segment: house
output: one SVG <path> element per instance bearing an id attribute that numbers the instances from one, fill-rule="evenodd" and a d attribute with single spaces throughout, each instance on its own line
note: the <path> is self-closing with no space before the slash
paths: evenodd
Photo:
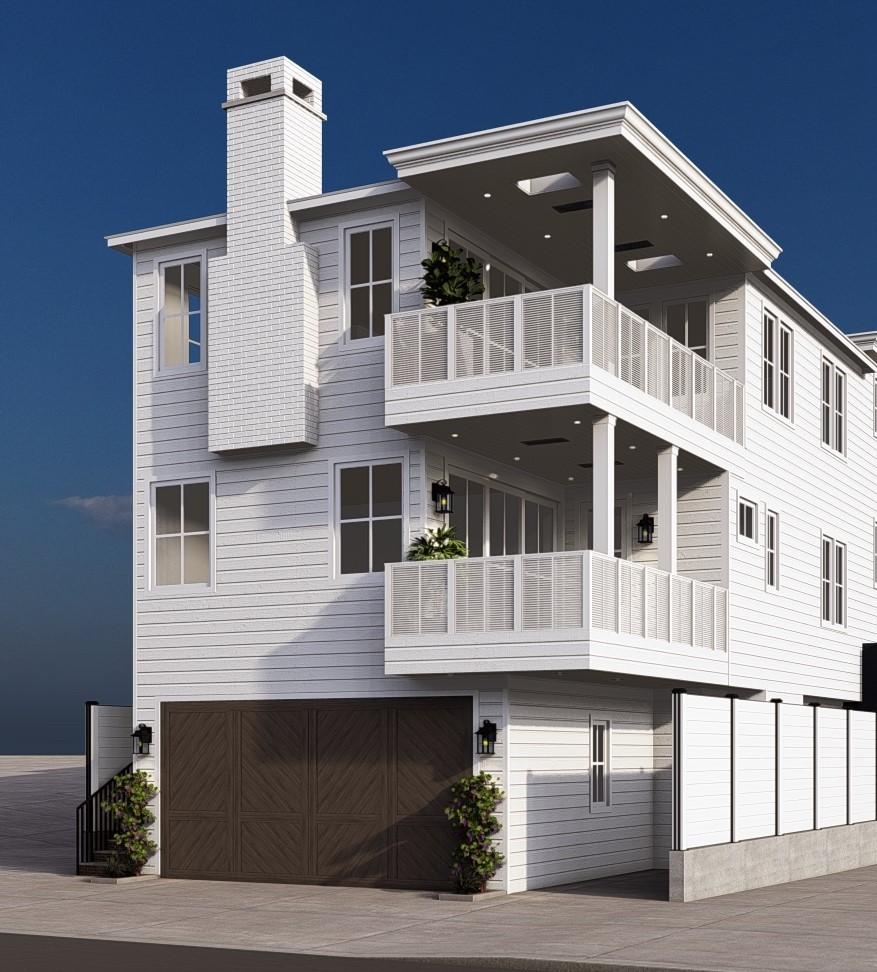
<path id="1" fill-rule="evenodd" d="M 227 78 L 227 207 L 223 213 L 111 236 L 109 246 L 133 258 L 135 371 L 135 723 L 152 728 L 151 750 L 134 761 L 158 782 L 156 871 L 166 876 L 442 888 L 447 882 L 451 841 L 443 811 L 451 781 L 467 771 L 487 770 L 505 787 L 499 840 L 506 862 L 491 886 L 512 892 L 669 865 L 673 834 L 673 690 L 726 705 L 726 698 L 837 710 L 861 700 L 862 649 L 877 628 L 877 422 L 875 334 L 848 337 L 772 269 L 780 247 L 629 102 L 389 150 L 385 155 L 396 176 L 386 182 L 330 192 L 322 190 L 322 84 L 315 76 L 283 57 L 229 70 Z M 421 263 L 442 239 L 483 265 L 484 299 L 443 307 L 423 306 Z M 409 542 L 440 524 L 453 526 L 470 556 L 452 561 L 405 562 Z M 497 740 L 476 745 L 475 731 L 487 722 Z"/>

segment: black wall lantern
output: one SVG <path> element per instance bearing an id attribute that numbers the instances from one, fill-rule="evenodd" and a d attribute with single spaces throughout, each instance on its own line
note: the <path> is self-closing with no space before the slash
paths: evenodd
<path id="1" fill-rule="evenodd" d="M 476 732 L 476 746 L 478 755 L 494 755 L 495 751 L 495 744 L 497 736 L 497 725 L 489 720 L 484 720 L 482 725 Z"/>
<path id="2" fill-rule="evenodd" d="M 432 483 L 432 499 L 434 503 L 435 512 L 442 515 L 446 515 L 453 512 L 453 499 L 454 493 L 445 479 Z"/>
<path id="3" fill-rule="evenodd" d="M 133 753 L 136 755 L 149 755 L 152 739 L 152 728 L 141 722 L 132 734 L 133 746 Z"/>
<path id="4" fill-rule="evenodd" d="M 637 539 L 640 544 L 648 544 L 653 542 L 654 534 L 654 518 L 645 512 L 637 524 Z"/>

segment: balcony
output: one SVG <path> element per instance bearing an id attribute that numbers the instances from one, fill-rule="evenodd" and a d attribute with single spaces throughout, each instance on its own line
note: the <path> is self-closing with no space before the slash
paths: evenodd
<path id="1" fill-rule="evenodd" d="M 728 645 L 728 594 L 725 589 L 640 564 L 586 550 L 553 553 L 392 564 L 387 565 L 385 615 L 385 671 L 390 674 L 591 669 L 667 678 L 679 677 L 721 684 L 727 681 Z"/>
<path id="2" fill-rule="evenodd" d="M 592 286 L 586 285 L 389 315 L 386 346 L 386 424 L 399 426 L 568 405 L 591 404 L 671 441 L 679 440 L 680 419 L 696 445 L 706 432 L 706 442 L 742 445 L 744 430 L 744 390 L 742 384 Z"/>

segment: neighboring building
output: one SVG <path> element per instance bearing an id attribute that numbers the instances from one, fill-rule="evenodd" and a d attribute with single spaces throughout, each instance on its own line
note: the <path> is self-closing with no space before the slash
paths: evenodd
<path id="1" fill-rule="evenodd" d="M 877 628 L 875 336 L 847 337 L 770 268 L 781 248 L 628 102 L 388 151 L 398 179 L 323 194 L 321 82 L 284 57 L 230 70 L 225 104 L 228 132 L 227 213 L 109 237 L 110 246 L 133 257 L 135 381 L 135 719 L 154 728 L 154 752 L 135 761 L 157 779 L 159 852 L 152 865 L 168 876 L 440 886 L 446 881 L 450 842 L 442 810 L 450 780 L 473 767 L 494 773 L 506 788 L 500 843 L 507 860 L 494 885 L 512 891 L 667 865 L 671 836 L 671 690 L 837 706 L 860 699 L 861 651 Z M 441 237 L 484 262 L 485 300 L 448 308 L 422 308 L 421 262 Z M 409 540 L 450 519 L 471 557 L 452 562 L 403 563 Z M 473 733 L 487 719 L 499 727 L 494 755 L 474 756 Z M 430 488 L 444 479 L 453 490 L 453 513 L 436 514 Z"/>

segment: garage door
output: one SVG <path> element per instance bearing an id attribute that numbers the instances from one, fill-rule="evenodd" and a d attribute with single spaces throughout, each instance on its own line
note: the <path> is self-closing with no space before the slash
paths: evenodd
<path id="1" fill-rule="evenodd" d="M 443 812 L 452 782 L 471 770 L 473 745 L 470 698 L 455 697 L 405 700 L 350 700 L 231 703 L 163 703 L 161 763 L 162 873 L 168 877 L 377 885 L 441 889 L 450 886 L 449 870 L 453 844 L 452 833 Z"/>

